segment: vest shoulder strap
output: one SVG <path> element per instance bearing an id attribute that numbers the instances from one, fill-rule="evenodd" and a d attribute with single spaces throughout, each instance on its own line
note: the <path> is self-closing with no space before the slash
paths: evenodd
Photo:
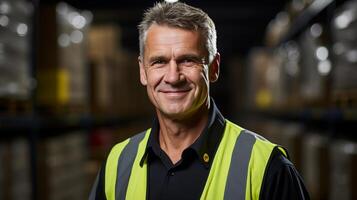
<path id="1" fill-rule="evenodd" d="M 235 143 L 234 149 L 231 157 L 231 161 L 230 165 L 226 184 L 225 191 L 224 200 L 236 199 L 246 199 L 246 188 L 248 171 L 251 155 L 256 139 L 253 134 L 249 134 L 246 130 L 242 130 L 237 139 Z"/>
<path id="2" fill-rule="evenodd" d="M 232 135 L 226 138 L 231 138 L 231 142 L 234 146 L 231 154 L 228 174 L 227 175 L 224 191 L 224 200 L 235 199 L 259 199 L 263 179 L 271 154 L 275 148 L 279 149 L 288 158 L 286 150 L 279 146 L 270 142 L 262 136 L 248 130 L 243 129 L 227 120 L 227 125 L 225 134 Z"/>
<path id="3" fill-rule="evenodd" d="M 125 199 L 127 189 L 132 167 L 137 154 L 138 147 L 140 142 L 144 139 L 146 131 L 144 131 L 125 141 L 114 146 L 111 151 L 108 157 L 106 165 L 105 174 L 105 190 L 106 196 L 108 200 L 121 199 Z"/>

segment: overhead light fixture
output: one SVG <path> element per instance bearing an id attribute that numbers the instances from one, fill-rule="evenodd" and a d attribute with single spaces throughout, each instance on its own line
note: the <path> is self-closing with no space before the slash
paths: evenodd
<path id="1" fill-rule="evenodd" d="M 170 3 L 174 3 L 178 1 L 179 0 L 165 0 L 165 2 Z"/>
<path id="2" fill-rule="evenodd" d="M 310 29 L 310 32 L 312 36 L 316 38 L 320 36 L 321 36 L 321 35 L 323 31 L 323 29 L 321 25 L 317 23 L 316 23 L 312 25 Z"/>
<path id="3" fill-rule="evenodd" d="M 0 26 L 6 27 L 9 23 L 9 19 L 6 15 L 2 15 L 1 17 L 0 15 Z"/>
<path id="4" fill-rule="evenodd" d="M 352 22 L 353 18 L 354 15 L 352 11 L 348 10 L 342 13 L 342 14 L 335 18 L 334 22 L 335 26 L 339 29 L 343 29 L 347 28 L 350 24 Z"/>
<path id="5" fill-rule="evenodd" d="M 329 53 L 327 48 L 323 46 L 321 46 L 317 48 L 316 51 L 316 58 L 317 58 L 321 61 L 323 61 L 327 59 L 328 57 L 328 55 Z"/>
<path id="6" fill-rule="evenodd" d="M 18 34 L 18 35 L 23 36 L 25 36 L 26 35 L 28 30 L 28 26 L 24 23 L 19 23 L 16 29 L 16 30 Z"/>
<path id="7" fill-rule="evenodd" d="M 82 29 L 86 24 L 86 19 L 81 15 L 77 15 L 72 19 L 71 23 L 74 27 L 78 29 Z"/>
<path id="8" fill-rule="evenodd" d="M 328 60 L 320 61 L 319 60 L 318 67 L 318 72 L 321 74 L 319 75 L 325 76 L 329 74 L 331 70 L 332 66 L 331 62 L 327 59 Z"/>
<path id="9" fill-rule="evenodd" d="M 356 63 L 357 61 L 357 50 L 355 49 L 353 49 L 351 50 L 346 53 L 346 57 L 348 61 L 352 63 Z"/>
<path id="10" fill-rule="evenodd" d="M 64 33 L 60 35 L 58 39 L 58 43 L 60 47 L 68 47 L 70 44 L 70 40 L 71 40 L 69 35 Z"/>
<path id="11" fill-rule="evenodd" d="M 2 1 L 4 2 L 0 2 L 0 13 L 3 14 L 9 14 L 11 10 L 11 6 L 10 5 L 7 1 Z"/>
<path id="12" fill-rule="evenodd" d="M 72 32 L 70 36 L 71 42 L 76 43 L 74 44 L 78 44 L 82 42 L 83 38 L 83 33 L 81 31 L 77 30 L 76 30 Z"/>

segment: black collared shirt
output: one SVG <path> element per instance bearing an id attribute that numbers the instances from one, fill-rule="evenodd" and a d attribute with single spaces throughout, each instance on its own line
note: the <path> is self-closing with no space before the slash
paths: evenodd
<path id="1" fill-rule="evenodd" d="M 173 164 L 167 154 L 163 151 L 159 145 L 158 135 L 159 131 L 159 125 L 157 120 L 154 121 L 145 154 L 141 160 L 141 165 L 146 158 L 148 165 L 148 182 L 147 199 L 152 200 L 198 200 L 202 194 L 214 156 L 223 135 L 225 126 L 225 122 L 224 118 L 219 111 L 212 100 L 212 106 L 209 113 L 209 122 L 200 136 L 193 144 L 183 151 L 181 160 L 175 164 Z M 266 172 L 263 181 L 260 198 L 262 200 L 276 200 L 291 199 L 302 200 L 309 199 L 308 193 L 299 174 L 289 160 L 284 157 L 279 150 L 275 150 L 270 158 Z M 106 199 L 104 189 L 104 174 L 105 164 L 100 172 L 98 184 L 94 186 L 92 193 L 95 194 L 95 199 L 101 200 Z"/>
<path id="2" fill-rule="evenodd" d="M 148 191 L 147 195 L 148 199 L 153 200 L 179 199 L 192 200 L 200 199 L 201 194 L 205 185 L 214 156 L 224 132 L 225 124 L 225 120 L 214 104 L 213 102 L 210 111 L 208 123 L 203 132 L 195 142 L 183 151 L 180 161 L 175 164 L 173 164 L 167 154 L 163 151 L 159 145 L 158 135 L 159 133 L 159 125 L 157 120 L 155 120 L 152 129 L 148 142 L 146 153 L 142 159 L 142 161 L 147 158 L 148 166 Z"/>

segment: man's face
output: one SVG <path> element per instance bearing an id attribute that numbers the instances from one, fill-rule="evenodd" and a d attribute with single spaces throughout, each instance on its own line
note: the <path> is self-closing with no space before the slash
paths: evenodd
<path id="1" fill-rule="evenodd" d="M 178 119 L 186 119 L 197 112 L 203 106 L 207 105 L 209 93 L 209 81 L 215 81 L 218 77 L 219 55 L 216 56 L 209 70 L 207 58 L 207 52 L 204 48 L 204 43 L 199 32 L 164 26 L 153 24 L 148 30 L 145 45 L 144 54 L 144 58 L 139 58 L 141 84 L 147 87 L 147 94 L 159 113 L 171 118 Z"/>

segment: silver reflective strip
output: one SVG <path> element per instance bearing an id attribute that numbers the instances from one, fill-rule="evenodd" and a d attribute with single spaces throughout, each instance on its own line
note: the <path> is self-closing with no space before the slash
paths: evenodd
<path id="1" fill-rule="evenodd" d="M 256 140 L 255 136 L 247 131 L 243 130 L 237 139 L 233 152 L 232 156 L 225 189 L 224 200 L 244 200 L 245 198 L 246 190 L 247 176 L 250 158 L 253 147 Z"/>
<path id="2" fill-rule="evenodd" d="M 96 198 L 96 194 L 99 180 L 100 172 L 98 172 L 98 173 L 95 180 L 94 185 L 92 187 L 89 198 L 87 199 L 90 200 L 95 200 Z"/>
<path id="3" fill-rule="evenodd" d="M 122 151 L 118 161 L 117 173 L 116 184 L 115 199 L 118 200 L 125 200 L 127 188 L 133 164 L 137 154 L 138 146 L 140 142 L 145 136 L 146 131 L 145 131 L 131 138 L 128 144 L 126 145 Z"/>

